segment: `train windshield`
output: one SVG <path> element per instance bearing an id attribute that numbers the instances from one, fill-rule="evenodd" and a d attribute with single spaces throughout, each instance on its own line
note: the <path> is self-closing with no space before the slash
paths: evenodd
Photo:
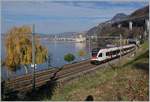
<path id="1" fill-rule="evenodd" d="M 100 49 L 101 48 L 95 48 L 93 49 L 92 50 L 92 56 L 95 57 L 96 57 Z"/>

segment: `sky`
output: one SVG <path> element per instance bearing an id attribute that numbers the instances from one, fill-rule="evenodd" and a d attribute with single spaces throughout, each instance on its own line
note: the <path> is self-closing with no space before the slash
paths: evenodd
<path id="1" fill-rule="evenodd" d="M 27 25 L 32 26 L 32 24 L 35 24 L 35 32 L 37 32 L 43 34 L 53 34 L 67 32 L 81 32 L 86 31 L 102 22 L 104 22 L 111 19 L 115 14 L 120 13 L 124 13 L 128 15 L 134 11 L 147 5 L 148 5 L 148 0 L 138 1 L 110 1 L 111 0 L 105 1 L 54 1 L 49 1 L 45 0 L 37 1 L 33 0 L 29 1 L 22 0 L 24 1 L 13 1 L 3 0 L 1 4 L 2 5 L 1 10 L 1 27 L 2 33 L 6 33 L 9 30 L 14 26 L 18 26 Z"/>

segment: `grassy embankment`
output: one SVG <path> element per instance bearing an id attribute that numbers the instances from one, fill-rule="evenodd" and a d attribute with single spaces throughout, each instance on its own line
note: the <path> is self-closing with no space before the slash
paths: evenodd
<path id="1" fill-rule="evenodd" d="M 107 68 L 103 68 L 99 70 L 98 69 L 95 73 L 81 76 L 81 77 L 71 81 L 63 86 L 62 88 L 56 88 L 55 92 L 54 92 L 52 97 L 49 99 L 49 97 L 45 97 L 44 100 L 63 100 L 67 101 L 68 100 L 81 100 L 81 101 L 85 100 L 87 96 L 92 95 L 94 100 L 108 100 L 140 100 L 148 100 L 149 94 L 149 89 L 148 85 L 149 81 L 148 76 L 149 78 L 149 64 L 148 59 L 149 61 L 148 41 L 139 48 L 135 57 L 127 57 L 126 59 L 122 59 L 122 66 L 118 67 L 117 65 L 118 63 L 112 65 L 111 67 L 107 66 Z"/>

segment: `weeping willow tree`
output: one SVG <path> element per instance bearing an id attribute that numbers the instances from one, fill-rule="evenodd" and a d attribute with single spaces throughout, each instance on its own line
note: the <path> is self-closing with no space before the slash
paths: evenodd
<path id="1" fill-rule="evenodd" d="M 32 38 L 31 40 L 32 36 L 32 29 L 30 27 L 26 26 L 21 26 L 23 27 L 14 27 L 9 31 L 8 32 L 5 39 L 6 55 L 5 61 L 5 65 L 12 69 L 23 64 L 24 65 L 31 64 L 32 62 Z M 40 42 L 39 37 L 35 36 L 35 46 L 36 50 L 35 55 L 35 62 L 38 64 L 45 62 L 47 58 L 47 52 L 48 54 L 47 48 L 46 48 L 40 44 Z"/>

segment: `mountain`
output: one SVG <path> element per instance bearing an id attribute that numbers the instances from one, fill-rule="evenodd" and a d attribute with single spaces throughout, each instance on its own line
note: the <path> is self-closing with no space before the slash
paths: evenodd
<path id="1" fill-rule="evenodd" d="M 149 5 L 144 7 L 140 9 L 139 9 L 132 13 L 130 13 L 132 14 L 128 16 L 131 17 L 137 17 L 149 15 Z"/>
<path id="2" fill-rule="evenodd" d="M 112 19 L 105 22 L 101 23 L 97 26 L 95 26 L 92 28 L 88 30 L 86 34 L 89 36 L 89 35 L 91 36 L 92 35 L 96 35 L 100 37 L 101 36 L 119 36 L 119 34 L 123 34 L 121 35 L 125 38 L 129 38 L 130 35 L 131 39 L 133 37 L 139 37 L 139 35 L 144 36 L 140 34 L 144 34 L 144 29 L 141 25 L 141 27 L 133 27 L 132 31 L 129 30 L 128 27 L 126 27 L 122 26 L 122 27 L 118 29 L 118 27 L 112 25 L 114 22 L 125 19 L 126 17 L 126 19 L 134 17 L 139 17 L 147 15 L 149 15 L 149 6 L 145 6 L 147 7 L 144 7 L 135 11 L 129 15 L 127 15 L 123 13 L 119 13 L 117 14 L 113 17 L 112 18 Z M 98 41 L 98 45 L 101 46 L 103 46 L 107 44 L 107 43 L 111 43 L 112 42 L 111 40 L 107 42 L 103 40 L 99 39 Z"/>
<path id="3" fill-rule="evenodd" d="M 149 6 L 145 6 L 147 7 L 144 7 L 135 11 L 129 15 L 127 15 L 123 13 L 120 13 L 116 14 L 114 17 L 113 16 L 111 20 L 101 23 L 99 25 L 92 28 L 87 31 L 87 35 L 94 35 L 95 33 L 100 36 L 103 35 L 107 35 L 105 36 L 109 35 L 113 35 L 122 33 L 123 35 L 127 37 L 127 34 L 124 33 L 128 33 L 130 32 L 126 30 L 128 30 L 127 28 L 123 28 L 123 27 L 119 29 L 115 27 L 112 26 L 112 23 L 123 19 L 126 18 L 138 17 L 142 16 L 149 15 Z"/>
<path id="4" fill-rule="evenodd" d="M 86 35 L 91 36 L 92 34 L 93 36 L 95 32 L 98 28 L 96 26 L 92 28 L 87 31 Z"/>
<path id="5" fill-rule="evenodd" d="M 74 35 L 78 32 L 62 32 L 64 33 L 54 34 L 58 37 L 69 37 Z"/>
<path id="6" fill-rule="evenodd" d="M 58 34 L 66 35 L 75 34 L 77 32 L 64 32 L 62 33 L 57 34 L 60 35 Z"/>
<path id="7" fill-rule="evenodd" d="M 35 34 L 38 36 L 42 38 L 55 37 L 55 36 L 60 37 L 68 37 L 75 36 L 79 33 L 75 32 L 62 32 L 64 33 L 60 33 L 50 34 Z"/>
<path id="8" fill-rule="evenodd" d="M 113 22 L 118 21 L 127 17 L 127 15 L 123 13 L 119 13 L 115 15 L 111 20 L 111 21 L 115 21 Z"/>
<path id="9" fill-rule="evenodd" d="M 104 36 L 106 32 L 107 34 L 107 31 L 106 30 L 110 28 L 111 30 L 111 23 L 114 22 L 118 21 L 127 17 L 129 17 L 125 14 L 123 13 L 119 13 L 117 14 L 113 17 L 112 18 L 112 19 L 105 22 L 99 24 L 99 25 L 92 28 L 87 31 L 87 35 L 94 35 L 96 33 L 101 33 L 102 36 L 104 34 Z M 103 33 L 103 34 L 102 34 L 102 33 Z"/>

